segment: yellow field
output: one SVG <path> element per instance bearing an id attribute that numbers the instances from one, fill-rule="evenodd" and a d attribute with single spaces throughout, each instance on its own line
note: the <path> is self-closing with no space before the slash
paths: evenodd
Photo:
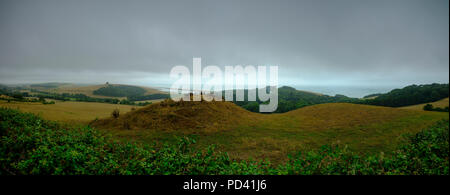
<path id="1" fill-rule="evenodd" d="M 88 123 L 93 120 L 97 118 L 102 118 L 109 117 L 114 109 L 118 108 L 121 112 L 121 114 L 128 112 L 134 107 L 139 109 L 139 106 L 124 105 L 101 103 L 84 102 L 60 101 L 55 101 L 55 104 L 49 104 L 45 105 L 41 103 L 35 102 L 12 102 L 8 103 L 8 102 L 0 99 L 0 107 L 5 107 L 18 109 L 22 111 L 27 112 L 34 113 L 40 115 L 45 119 L 59 121 L 67 123 Z"/>
<path id="2" fill-rule="evenodd" d="M 440 108 L 444 108 L 449 106 L 449 98 L 447 98 L 434 102 L 428 104 L 432 104 L 434 108 L 438 107 Z M 414 105 L 410 106 L 400 107 L 401 109 L 416 110 L 423 110 L 423 107 L 428 103 L 425 103 L 423 104 Z"/>

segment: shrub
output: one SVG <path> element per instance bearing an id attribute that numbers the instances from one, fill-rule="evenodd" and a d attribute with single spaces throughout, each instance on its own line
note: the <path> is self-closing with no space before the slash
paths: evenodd
<path id="1" fill-rule="evenodd" d="M 423 110 L 429 111 L 433 110 L 433 105 L 429 104 L 426 104 L 423 108 Z"/>
<path id="2" fill-rule="evenodd" d="M 444 112 L 449 112 L 449 110 L 448 106 L 444 108 L 437 107 L 435 108 L 434 109 L 433 105 L 429 104 L 426 104 L 423 108 L 423 110 L 427 111 L 431 111 Z"/>
<path id="3" fill-rule="evenodd" d="M 111 115 L 115 118 L 118 118 L 120 115 L 120 110 L 118 109 L 114 109 Z"/>

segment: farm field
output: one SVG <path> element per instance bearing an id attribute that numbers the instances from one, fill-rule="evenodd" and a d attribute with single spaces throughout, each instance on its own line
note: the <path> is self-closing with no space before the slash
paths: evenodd
<path id="1" fill-rule="evenodd" d="M 49 104 L 45 105 L 39 102 L 15 102 L 13 101 L 9 103 L 4 100 L 0 100 L 0 107 L 4 107 L 18 109 L 24 112 L 28 112 L 40 115 L 45 119 L 50 120 L 58 121 L 68 123 L 88 123 L 93 120 L 97 118 L 102 118 L 110 116 L 113 110 L 117 108 L 122 113 L 129 112 L 133 108 L 138 108 L 139 106 L 124 105 L 103 103 L 85 102 L 63 101 L 55 101 L 55 104 Z"/>

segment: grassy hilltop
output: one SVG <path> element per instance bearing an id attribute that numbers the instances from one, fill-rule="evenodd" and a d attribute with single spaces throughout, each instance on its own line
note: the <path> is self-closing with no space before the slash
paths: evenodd
<path id="1" fill-rule="evenodd" d="M 415 133 L 439 120 L 449 118 L 448 113 L 414 111 L 392 108 L 344 103 L 333 103 L 310 106 L 285 113 L 271 115 L 249 112 L 229 102 L 175 102 L 167 100 L 162 102 L 129 112 L 117 118 L 112 117 L 93 121 L 90 125 L 109 132 L 125 140 L 135 140 L 140 142 L 167 141 L 175 142 L 174 135 L 181 136 L 188 136 L 198 140 L 197 146 L 201 148 L 211 144 L 217 144 L 220 149 L 229 153 L 233 158 L 242 159 L 254 158 L 259 159 L 267 158 L 273 161 L 285 161 L 288 154 L 298 150 L 316 149 L 325 144 L 338 143 L 350 146 L 354 151 L 362 153 L 373 153 L 390 151 L 403 141 L 402 134 L 409 133 Z"/>

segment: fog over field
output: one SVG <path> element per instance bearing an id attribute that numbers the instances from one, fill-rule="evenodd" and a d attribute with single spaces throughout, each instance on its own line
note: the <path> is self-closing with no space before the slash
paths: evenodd
<path id="1" fill-rule="evenodd" d="M 243 1 L 125 1 L 105 0 L 83 1 L 15 1 L 1 0 L 0 8 L 0 83 L 55 82 L 96 83 L 112 82 L 150 86 L 170 86 L 172 80 L 167 76 L 174 65 L 192 66 L 192 57 L 201 57 L 204 65 L 216 65 L 222 67 L 228 65 L 279 65 L 279 85 L 306 86 L 382 86 L 390 88 L 405 85 L 437 82 L 448 83 L 449 45 L 449 5 L 447 0 L 388 0 L 384 1 L 346 0 L 298 1 L 294 0 L 274 1 L 247 0 Z"/>

